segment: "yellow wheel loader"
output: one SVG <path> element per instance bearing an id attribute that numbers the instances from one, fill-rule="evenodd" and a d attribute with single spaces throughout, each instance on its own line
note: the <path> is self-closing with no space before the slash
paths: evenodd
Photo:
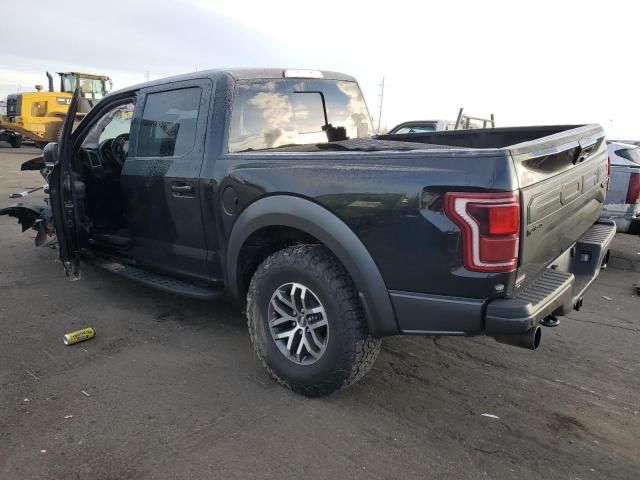
<path id="1" fill-rule="evenodd" d="M 76 118 L 82 118 L 96 102 L 108 93 L 112 86 L 112 81 L 108 76 L 74 72 L 58 72 L 60 79 L 60 91 L 55 91 L 53 77 L 50 73 L 46 72 L 48 79 L 48 91 L 43 91 L 42 85 L 36 85 L 36 91 L 7 95 L 6 114 L 0 116 L 0 131 L 0 136 L 6 136 L 8 141 L 21 135 L 33 141 L 38 147 L 43 148 L 47 143 L 58 140 L 62 130 L 62 125 L 71 101 L 72 96 L 74 91 L 79 88 L 83 99 Z M 16 148 L 20 146 L 18 139 L 10 142 Z"/>

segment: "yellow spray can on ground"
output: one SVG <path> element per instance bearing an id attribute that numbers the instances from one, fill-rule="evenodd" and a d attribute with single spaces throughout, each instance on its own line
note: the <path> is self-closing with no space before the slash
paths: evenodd
<path id="1" fill-rule="evenodd" d="M 87 327 L 82 329 L 71 332 L 64 335 L 64 341 L 65 345 L 71 345 L 88 340 L 95 337 L 95 329 L 91 327 Z"/>

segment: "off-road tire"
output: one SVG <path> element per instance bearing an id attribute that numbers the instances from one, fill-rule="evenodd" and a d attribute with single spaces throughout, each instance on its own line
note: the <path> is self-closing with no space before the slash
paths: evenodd
<path id="1" fill-rule="evenodd" d="M 311 397 L 326 396 L 354 383 L 364 376 L 372 366 L 380 350 L 381 340 L 370 336 L 355 285 L 343 266 L 326 247 L 319 245 L 301 245 L 286 248 L 276 252 L 265 259 L 255 271 L 248 290 L 246 310 L 250 335 L 255 352 L 269 373 L 276 381 L 298 393 Z M 268 320 L 271 296 L 279 286 L 289 282 L 299 282 L 312 290 L 326 308 L 330 331 L 326 349 L 320 359 L 310 365 L 300 365 L 291 361 L 278 349 L 270 331 Z"/>

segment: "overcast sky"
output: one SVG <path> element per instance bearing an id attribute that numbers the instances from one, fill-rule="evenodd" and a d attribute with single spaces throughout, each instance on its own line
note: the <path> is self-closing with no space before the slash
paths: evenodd
<path id="1" fill-rule="evenodd" d="M 36 83 L 46 85 L 45 71 L 79 70 L 110 74 L 117 88 L 144 81 L 148 72 L 151 79 L 200 69 L 232 67 L 274 67 L 313 68 L 342 71 L 357 76 L 377 124 L 380 80 L 387 77 L 381 124 L 389 126 L 412 119 L 454 119 L 460 106 L 473 115 L 486 116 L 494 112 L 499 126 L 600 122 L 612 138 L 640 138 L 637 116 L 640 100 L 637 74 L 639 3 L 630 1 L 580 2 L 538 0 L 531 2 L 485 0 L 481 1 L 404 2 L 292 1 L 194 0 L 178 2 L 112 0 L 99 2 L 71 1 L 0 0 L 3 21 L 0 30 L 0 98 L 19 90 L 30 91 Z"/>

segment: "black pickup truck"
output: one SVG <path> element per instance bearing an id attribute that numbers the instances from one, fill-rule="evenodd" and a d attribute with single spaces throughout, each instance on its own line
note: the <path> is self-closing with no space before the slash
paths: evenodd
<path id="1" fill-rule="evenodd" d="M 0 213 L 16 216 L 24 227 L 38 230 L 37 243 L 56 233 L 60 258 L 70 279 L 79 277 L 79 259 L 166 291 L 199 298 L 230 297 L 246 308 L 251 339 L 258 357 L 277 381 L 307 396 L 326 395 L 358 380 L 372 367 L 383 337 L 398 334 L 429 335 L 489 335 L 502 342 L 535 349 L 541 340 L 541 325 L 550 326 L 582 303 L 584 293 L 606 262 L 615 227 L 612 223 L 597 223 L 608 186 L 608 163 L 603 131 L 599 125 L 501 128 L 373 137 L 369 113 L 354 78 L 334 72 L 271 70 L 213 70 L 150 82 L 112 93 L 99 102 L 72 132 L 73 115 L 81 98 L 75 94 L 59 145 L 51 142 L 44 150 L 44 159 L 26 163 L 24 169 L 41 169 L 49 183 L 49 206 L 31 207 L 25 204 L 3 209 Z"/>

